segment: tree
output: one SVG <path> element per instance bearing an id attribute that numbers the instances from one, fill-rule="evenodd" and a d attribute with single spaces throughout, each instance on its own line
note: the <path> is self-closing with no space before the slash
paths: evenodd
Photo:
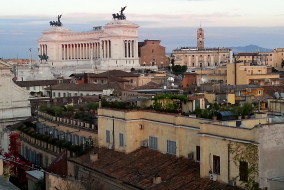
<path id="1" fill-rule="evenodd" d="M 186 72 L 187 68 L 188 67 L 184 65 L 182 66 L 178 65 L 174 65 L 172 68 L 173 73 L 176 75 L 181 75 Z"/>

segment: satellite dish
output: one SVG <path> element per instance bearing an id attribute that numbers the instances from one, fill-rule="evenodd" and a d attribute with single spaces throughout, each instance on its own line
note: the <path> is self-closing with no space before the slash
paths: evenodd
<path id="1" fill-rule="evenodd" d="M 173 77 L 169 77 L 167 80 L 167 81 L 172 82 L 174 82 L 174 78 Z"/>
<path id="2" fill-rule="evenodd" d="M 280 97 L 279 93 L 277 92 L 275 92 L 274 95 L 276 98 L 277 99 L 281 98 Z"/>

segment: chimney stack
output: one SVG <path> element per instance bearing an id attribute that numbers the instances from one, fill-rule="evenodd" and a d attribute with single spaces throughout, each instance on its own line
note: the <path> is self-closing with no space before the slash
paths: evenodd
<path id="1" fill-rule="evenodd" d="M 161 177 L 159 174 L 155 174 L 155 176 L 153 178 L 153 182 L 154 184 L 158 184 L 162 182 Z"/>

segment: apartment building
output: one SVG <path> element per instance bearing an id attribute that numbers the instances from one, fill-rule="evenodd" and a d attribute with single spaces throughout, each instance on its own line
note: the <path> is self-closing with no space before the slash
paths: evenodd
<path id="1" fill-rule="evenodd" d="M 283 123 L 272 123 L 266 114 L 256 114 L 254 118 L 242 120 L 216 121 L 170 114 L 165 114 L 148 111 L 122 111 L 107 109 L 99 109 L 98 112 L 100 130 L 98 134 L 99 138 L 98 141 L 99 147 L 104 147 L 126 153 L 130 153 L 142 146 L 155 150 L 165 154 L 175 155 L 177 157 L 186 157 L 200 163 L 200 176 L 221 182 L 242 187 L 246 184 L 253 181 L 259 184 L 261 188 L 275 188 L 274 184 L 268 180 L 277 176 L 281 176 L 284 168 L 278 164 L 284 161 L 282 156 L 284 149 L 281 145 L 282 141 L 281 134 L 283 134 Z M 254 172 L 250 173 L 252 167 L 257 168 Z M 272 159 L 273 163 L 267 165 Z M 250 159 L 247 155 L 251 155 Z"/>

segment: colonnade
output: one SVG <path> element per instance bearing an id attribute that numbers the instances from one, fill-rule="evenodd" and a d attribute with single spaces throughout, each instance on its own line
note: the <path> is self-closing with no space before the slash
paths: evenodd
<path id="1" fill-rule="evenodd" d="M 112 44 L 111 40 L 101 40 L 100 42 L 82 43 L 70 43 L 62 44 L 58 47 L 60 47 L 59 56 L 61 60 L 81 60 L 102 59 L 107 59 L 112 58 Z M 124 55 L 122 55 L 126 58 L 134 58 L 138 50 L 136 46 L 135 40 L 125 40 L 123 41 L 124 47 L 123 46 L 124 51 Z M 45 54 L 48 55 L 47 48 L 47 44 L 40 44 L 39 47 L 39 54 L 41 55 Z M 49 56 L 53 57 L 54 56 L 50 55 Z"/>
<path id="2" fill-rule="evenodd" d="M 135 45 L 134 40 L 124 40 L 124 54 L 125 58 L 133 58 L 135 54 L 135 48 L 134 43 Z"/>
<path id="3" fill-rule="evenodd" d="M 40 53 L 39 51 L 40 55 L 46 54 L 44 55 L 47 55 L 47 45 L 45 44 L 40 44 L 40 50 L 39 48 Z"/>
<path id="4" fill-rule="evenodd" d="M 62 49 L 61 47 L 62 55 L 62 60 L 82 59 L 89 59 L 96 58 L 94 59 L 100 58 L 100 44 L 99 42 L 95 42 L 93 43 L 79 43 L 73 44 L 75 43 L 69 44 L 62 44 Z"/>
<path id="5" fill-rule="evenodd" d="M 111 58 L 111 41 L 109 40 L 103 40 L 101 41 L 102 45 L 102 58 Z"/>

